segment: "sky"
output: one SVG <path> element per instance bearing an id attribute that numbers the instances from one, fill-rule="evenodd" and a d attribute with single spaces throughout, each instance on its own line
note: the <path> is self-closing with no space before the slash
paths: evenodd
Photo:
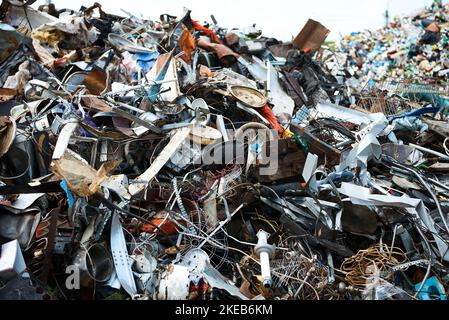
<path id="1" fill-rule="evenodd" d="M 181 15 L 183 7 L 189 8 L 192 12 L 191 17 L 196 20 L 211 22 L 210 15 L 214 15 L 220 26 L 230 28 L 240 28 L 256 24 L 256 28 L 261 29 L 266 36 L 288 41 L 295 37 L 309 18 L 319 21 L 332 31 L 328 40 L 338 40 L 340 36 L 365 29 L 378 29 L 385 24 L 385 12 L 388 7 L 391 17 L 398 15 L 407 15 L 431 4 L 433 0 L 218 0 L 97 0 L 51 0 L 59 8 L 68 8 L 77 10 L 83 5 L 88 7 L 96 1 L 101 3 L 104 11 L 124 16 L 122 8 L 136 16 L 143 16 L 158 20 L 159 14 L 166 13 L 177 16 Z M 38 0 L 34 6 L 45 3 L 45 0 Z M 449 0 L 442 1 L 446 4 Z"/>

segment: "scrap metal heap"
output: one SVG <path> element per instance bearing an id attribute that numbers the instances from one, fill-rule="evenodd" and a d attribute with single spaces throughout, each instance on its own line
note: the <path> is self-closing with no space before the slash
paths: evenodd
<path id="1" fill-rule="evenodd" d="M 212 15 L 213 24 L 194 21 L 189 10 L 179 17 L 163 14 L 158 22 L 141 18 L 125 12 L 123 17 L 105 13 L 99 3 L 76 10 L 57 10 L 53 4 L 32 8 L 32 1 L 2 0 L 0 12 L 0 299 L 76 299 L 205 300 L 234 299 L 327 300 L 446 299 L 449 277 L 449 140 L 447 71 L 449 7 L 432 6 L 413 20 L 426 29 L 410 31 L 400 20 L 372 35 L 356 34 L 331 47 L 323 44 L 330 30 L 310 19 L 291 44 L 265 37 L 255 26 L 242 29 L 224 29 Z M 408 36 L 414 34 L 421 39 L 407 50 Z"/>

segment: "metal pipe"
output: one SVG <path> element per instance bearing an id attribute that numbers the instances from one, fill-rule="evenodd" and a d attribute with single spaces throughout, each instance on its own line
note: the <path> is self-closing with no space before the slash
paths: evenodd
<path id="1" fill-rule="evenodd" d="M 255 253 L 259 256 L 261 268 L 262 278 L 262 284 L 264 288 L 271 288 L 272 284 L 272 281 L 270 265 L 270 256 L 273 256 L 275 251 L 275 247 L 268 244 L 268 240 L 269 234 L 263 230 L 259 230 L 257 234 L 258 242 L 255 249 Z"/>
<path id="2" fill-rule="evenodd" d="M 414 298 L 418 298 L 417 297 L 422 290 L 429 276 L 431 271 L 432 259 L 432 254 L 430 246 L 422 231 L 421 231 L 419 227 L 416 228 L 422 238 L 424 243 L 427 245 L 427 248 L 429 252 L 429 263 L 427 267 L 426 273 L 422 281 L 420 286 L 416 292 L 414 296 Z"/>
<path id="3" fill-rule="evenodd" d="M 397 163 L 393 163 L 393 166 L 395 166 L 403 170 L 405 170 L 413 174 L 427 190 L 436 204 L 438 212 L 441 218 L 447 233 L 449 234 L 449 227 L 447 223 L 446 217 L 445 217 L 443 212 L 439 201 L 435 194 L 432 191 L 429 186 L 421 176 L 414 170 L 406 167 Z"/>
<path id="4" fill-rule="evenodd" d="M 432 154 L 446 160 L 449 160 L 449 156 L 446 155 L 429 149 L 413 144 L 410 144 L 408 145 L 420 151 L 425 152 L 431 154 Z"/>

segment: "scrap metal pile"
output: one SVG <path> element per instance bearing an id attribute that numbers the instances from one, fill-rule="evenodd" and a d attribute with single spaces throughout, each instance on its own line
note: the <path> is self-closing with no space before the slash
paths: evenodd
<path id="1" fill-rule="evenodd" d="M 342 47 L 333 53 L 323 44 L 330 30 L 310 19 L 291 44 L 265 37 L 254 26 L 242 29 L 225 29 L 212 17 L 212 23 L 198 23 L 187 10 L 184 16 L 161 15 L 159 21 L 146 20 L 125 12 L 123 17 L 106 13 L 98 3 L 76 11 L 56 8 L 51 4 L 35 8 L 18 0 L 3 0 L 0 9 L 0 299 L 65 299 L 214 300 L 225 299 L 258 300 L 329 300 L 446 299 L 449 277 L 449 125 L 446 113 L 448 73 L 434 70 L 431 81 L 418 72 L 409 81 L 385 71 L 375 43 L 365 42 L 366 48 L 353 48 L 374 58 L 357 62 L 359 71 L 349 62 L 355 53 Z M 436 28 L 447 28 L 447 8 L 434 7 Z M 447 43 L 442 35 L 436 44 L 439 61 L 447 68 Z M 394 25 L 387 36 L 399 43 Z M 421 54 L 429 61 L 427 46 Z M 371 77 L 364 82 L 361 73 Z M 348 64 L 338 63 L 343 56 Z M 376 76 L 367 72 L 376 68 Z"/>

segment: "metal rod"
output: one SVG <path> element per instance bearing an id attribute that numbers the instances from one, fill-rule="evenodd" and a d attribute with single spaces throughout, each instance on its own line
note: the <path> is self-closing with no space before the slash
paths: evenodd
<path id="1" fill-rule="evenodd" d="M 198 247 L 198 249 L 202 248 L 207 241 L 221 229 L 225 226 L 224 225 L 228 223 L 228 220 L 227 220 L 220 222 L 219 226 L 211 233 L 208 236 Z M 231 215 L 232 218 L 239 210 L 241 210 L 245 205 L 245 204 L 241 204 Z"/>
<path id="2" fill-rule="evenodd" d="M 427 153 L 432 154 L 446 160 L 449 160 L 449 156 L 446 155 L 432 150 L 430 149 L 425 148 L 417 145 L 411 144 L 408 145 L 416 149 Z"/>

